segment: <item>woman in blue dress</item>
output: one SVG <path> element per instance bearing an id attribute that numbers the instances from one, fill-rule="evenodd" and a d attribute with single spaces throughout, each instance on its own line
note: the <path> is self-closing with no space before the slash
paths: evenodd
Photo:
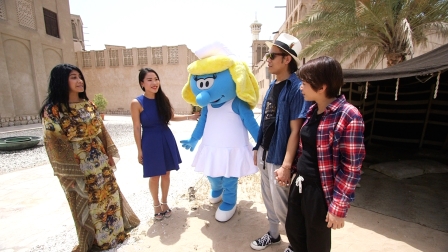
<path id="1" fill-rule="evenodd" d="M 153 69 L 147 68 L 142 68 L 139 74 L 139 84 L 144 94 L 131 101 L 131 113 L 133 124 L 134 137 L 138 151 L 138 162 L 143 165 L 143 178 L 149 177 L 149 187 L 151 195 L 153 199 L 154 213 L 154 219 L 160 220 L 171 216 L 171 210 L 167 204 L 167 198 L 170 182 L 170 170 L 179 170 L 179 164 L 182 162 L 180 156 L 174 136 L 168 126 L 169 121 L 197 120 L 198 115 L 175 115 L 172 107 L 168 98 L 161 89 L 160 80 L 159 76 Z M 159 200 L 159 186 L 161 189 L 161 200 Z"/>

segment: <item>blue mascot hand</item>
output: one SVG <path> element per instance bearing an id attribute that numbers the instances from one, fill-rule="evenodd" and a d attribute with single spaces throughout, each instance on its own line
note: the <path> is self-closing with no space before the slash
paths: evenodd
<path id="1" fill-rule="evenodd" d="M 181 140 L 180 143 L 182 143 L 182 147 L 183 147 L 188 150 L 193 151 L 198 142 L 198 140 L 192 137 L 190 140 Z"/>

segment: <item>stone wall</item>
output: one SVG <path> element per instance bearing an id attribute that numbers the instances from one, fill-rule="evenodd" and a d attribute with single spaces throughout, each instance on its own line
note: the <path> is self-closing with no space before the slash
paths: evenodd
<path id="1" fill-rule="evenodd" d="M 75 54 L 76 63 L 83 73 L 87 86 L 86 90 L 88 97 L 92 100 L 96 94 L 102 93 L 108 103 L 106 110 L 106 114 L 130 115 L 130 105 L 132 100 L 143 93 L 139 86 L 138 79 L 139 69 L 148 67 L 154 69 L 158 74 L 160 78 L 160 84 L 163 91 L 167 96 L 176 114 L 180 114 L 191 113 L 192 109 L 191 105 L 184 101 L 181 94 L 182 89 L 188 78 L 187 66 L 198 58 L 186 45 L 137 48 L 126 48 L 123 46 L 112 46 L 106 45 L 106 50 L 77 52 Z"/>
<path id="2" fill-rule="evenodd" d="M 104 113 L 107 115 L 131 115 L 131 114 L 130 110 L 126 110 L 122 108 L 117 108 L 119 109 L 112 110 L 108 110 Z M 185 110 L 180 111 L 178 110 L 176 111 L 175 109 L 175 114 L 191 114 L 193 109 L 191 106 L 191 111 L 189 108 Z"/>
<path id="3" fill-rule="evenodd" d="M 24 116 L 6 117 L 0 117 L 0 127 L 5 127 L 23 125 L 40 123 L 41 121 L 39 115 L 22 115 Z"/>

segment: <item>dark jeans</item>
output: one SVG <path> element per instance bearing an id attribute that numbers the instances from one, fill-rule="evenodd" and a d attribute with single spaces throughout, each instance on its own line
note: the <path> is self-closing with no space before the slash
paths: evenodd
<path id="1" fill-rule="evenodd" d="M 299 187 L 295 185 L 298 175 L 291 184 L 288 202 L 288 211 L 285 226 L 287 237 L 292 247 L 295 252 L 326 252 L 331 250 L 331 229 L 327 227 L 327 223 L 325 220 L 328 209 L 319 179 L 305 178 L 302 182 L 302 193 L 299 193 Z"/>

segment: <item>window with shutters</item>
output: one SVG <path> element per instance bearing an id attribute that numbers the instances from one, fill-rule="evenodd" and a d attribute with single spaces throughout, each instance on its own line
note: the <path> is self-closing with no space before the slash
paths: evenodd
<path id="1" fill-rule="evenodd" d="M 73 39 L 77 40 L 78 38 L 76 29 L 76 25 L 72 20 L 71 26 L 72 24 L 72 31 Z"/>
<path id="2" fill-rule="evenodd" d="M 124 66 L 132 66 L 133 64 L 133 56 L 132 49 L 123 49 L 123 60 Z"/>
<path id="3" fill-rule="evenodd" d="M 6 20 L 6 12 L 5 3 L 4 1 L 6 0 L 0 0 L 0 19 Z"/>
<path id="4" fill-rule="evenodd" d="M 90 52 L 84 52 L 82 53 L 83 63 L 83 67 L 92 67 L 91 57 Z"/>
<path id="5" fill-rule="evenodd" d="M 176 46 L 174 47 L 168 47 L 168 64 L 178 64 L 179 60 L 178 59 L 178 47 Z"/>
<path id="6" fill-rule="evenodd" d="M 116 49 L 110 49 L 109 52 L 109 60 L 110 66 L 119 66 L 118 50 Z"/>
<path id="7" fill-rule="evenodd" d="M 147 53 L 147 49 L 145 48 L 138 48 L 138 65 L 147 65 L 148 63 Z"/>
<path id="8" fill-rule="evenodd" d="M 17 0 L 16 3 L 17 11 L 18 21 L 20 25 L 31 29 L 36 29 L 35 13 L 34 11 L 33 2 L 30 0 Z"/>
<path id="9" fill-rule="evenodd" d="M 99 67 L 103 67 L 105 66 L 105 62 L 104 51 L 95 51 L 96 61 L 96 66 Z"/>
<path id="10" fill-rule="evenodd" d="M 56 13 L 44 8 L 43 7 L 44 19 L 46 29 L 46 33 L 51 36 L 59 38 L 59 29 L 58 25 L 57 14 Z"/>
<path id="11" fill-rule="evenodd" d="M 162 51 L 162 47 L 156 47 L 152 48 L 152 63 L 155 64 L 163 64 L 163 58 Z"/>

